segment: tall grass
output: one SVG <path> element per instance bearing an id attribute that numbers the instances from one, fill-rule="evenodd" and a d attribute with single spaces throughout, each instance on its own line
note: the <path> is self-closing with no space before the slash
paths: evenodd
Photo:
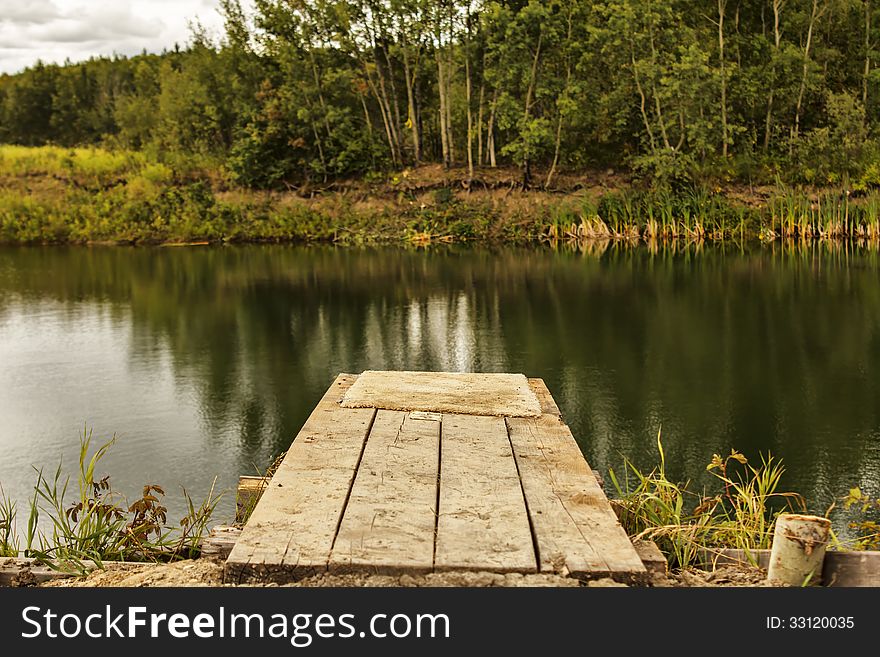
<path id="1" fill-rule="evenodd" d="M 744 236 L 758 220 L 751 208 L 730 202 L 726 197 L 699 187 L 676 193 L 666 189 L 621 191 L 605 194 L 595 203 L 591 200 L 585 201 L 579 215 L 568 219 L 563 225 L 554 220 L 548 228 L 546 236 L 550 239 L 615 240 L 652 242 L 674 240 L 701 241 L 705 239 L 720 241 Z"/>
<path id="2" fill-rule="evenodd" d="M 660 458 L 658 465 L 649 472 L 643 472 L 626 458 L 621 476 L 612 469 L 610 475 L 618 497 L 615 503 L 621 523 L 631 537 L 653 539 L 668 559 L 670 566 L 682 568 L 701 563 L 706 555 L 723 548 L 738 548 L 748 553 L 753 550 L 769 548 L 772 540 L 772 528 L 778 514 L 789 508 L 803 508 L 804 502 L 799 494 L 779 491 L 780 480 L 784 470 L 781 462 L 770 456 L 762 457 L 760 465 L 752 466 L 744 455 L 734 450 L 727 456 L 714 455 L 706 469 L 720 482 L 721 489 L 713 492 L 695 492 L 689 482 L 674 482 L 668 478 L 661 436 L 658 431 L 657 446 Z"/>
<path id="3" fill-rule="evenodd" d="M 19 549 L 18 540 L 15 531 L 16 509 L 16 505 L 14 501 L 6 496 L 0 485 L 0 557 L 12 557 L 17 556 Z"/>
<path id="4" fill-rule="evenodd" d="M 92 147 L 65 148 L 54 146 L 31 147 L 12 145 L 0 145 L 0 173 L 13 176 L 34 176 L 43 175 L 64 178 L 76 178 L 97 183 L 106 183 L 115 177 L 139 173 L 151 165 L 143 153 L 131 151 L 113 151 Z"/>
<path id="5" fill-rule="evenodd" d="M 880 191 L 874 190 L 866 192 L 864 196 L 855 198 L 847 190 L 825 191 L 811 196 L 802 190 L 783 188 L 771 199 L 769 228 L 765 233 L 765 237 L 779 237 L 805 240 L 810 239 L 862 240 L 875 241 L 880 240 Z"/>
<path id="6" fill-rule="evenodd" d="M 112 488 L 109 476 L 98 477 L 97 468 L 115 441 L 115 437 L 92 450 L 92 433 L 85 429 L 81 439 L 75 488 L 71 486 L 71 476 L 64 474 L 61 463 L 49 477 L 38 469 L 31 502 L 23 551 L 15 527 L 15 507 L 6 497 L 0 498 L 0 548 L 8 557 L 23 554 L 57 568 L 72 572 L 83 572 L 108 560 L 141 561 L 163 561 L 197 556 L 202 538 L 208 533 L 208 524 L 220 497 L 212 487 L 203 501 L 196 503 L 184 489 L 186 513 L 176 526 L 168 524 L 167 509 L 163 504 L 164 488 L 155 484 L 146 484 L 139 499 L 129 502 Z M 40 530 L 41 524 L 50 527 L 47 531 Z"/>
<path id="7" fill-rule="evenodd" d="M 764 204 L 748 204 L 698 186 L 677 193 L 667 190 L 629 190 L 607 193 L 598 200 L 585 202 L 580 213 L 552 221 L 545 231 L 548 240 L 612 240 L 653 242 L 658 241 L 716 241 L 753 239 L 774 240 L 880 242 L 880 190 L 869 190 L 856 197 L 845 189 L 813 191 L 789 188 L 780 183 Z"/>

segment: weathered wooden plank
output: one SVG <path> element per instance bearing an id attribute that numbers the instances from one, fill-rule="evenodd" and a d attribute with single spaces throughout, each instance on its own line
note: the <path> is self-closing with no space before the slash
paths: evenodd
<path id="1" fill-rule="evenodd" d="M 439 507 L 434 565 L 436 570 L 489 570 L 497 572 L 536 572 L 537 564 L 525 503 L 503 418 L 480 416 L 444 414 L 442 423 Z"/>
<path id="2" fill-rule="evenodd" d="M 428 417 L 424 414 L 379 410 L 374 421 L 330 558 L 329 567 L 331 572 L 365 571 L 386 574 L 431 572 L 433 564 L 439 457 L 440 417 Z"/>
<path id="3" fill-rule="evenodd" d="M 561 413 L 554 399 L 548 389 L 543 380 L 539 378 L 529 378 L 528 381 L 530 387 L 538 399 L 541 407 L 542 414 L 547 414 L 561 417 Z"/>
<path id="4" fill-rule="evenodd" d="M 579 449 L 568 427 L 557 414 L 546 413 L 540 418 L 507 418 L 509 436 L 519 471 L 536 542 L 541 572 L 567 572 L 578 578 L 610 577 L 625 582 L 644 581 L 647 576 L 646 570 Z M 533 382 L 540 400 L 550 397 L 542 380 L 538 379 Z"/>
<path id="5" fill-rule="evenodd" d="M 655 542 L 650 540 L 638 540 L 632 544 L 639 557 L 649 574 L 656 575 L 665 575 L 668 569 L 668 564 L 667 560 Z"/>
<path id="6" fill-rule="evenodd" d="M 357 376 L 342 373 L 330 387 L 297 436 L 254 510 L 226 563 L 225 576 L 228 581 L 238 581 L 244 578 L 281 579 L 325 570 L 336 532 L 375 411 L 371 409 L 341 409 L 338 401 Z"/>
<path id="7" fill-rule="evenodd" d="M 531 388 L 539 400 L 543 414 L 553 415 L 561 417 L 561 412 L 543 380 L 539 378 L 530 378 L 528 381 Z M 591 470 L 592 473 L 600 488 L 604 488 L 604 479 L 599 471 Z"/>
<path id="8" fill-rule="evenodd" d="M 435 412 L 477 415 L 538 417 L 541 412 L 540 405 L 524 374 L 409 371 L 368 371 L 362 373 L 342 400 L 342 407 L 368 407 L 392 410 Z"/>
<path id="9" fill-rule="evenodd" d="M 565 467 L 572 468 L 565 457 L 572 458 L 569 453 L 560 459 L 557 452 L 560 435 L 554 436 L 554 445 L 547 447 L 544 441 L 545 435 L 553 431 L 559 432 L 562 425 L 558 417 L 546 415 L 541 419 L 523 423 L 508 418 L 510 439 L 517 462 L 535 536 L 541 572 L 589 573 L 596 578 L 610 576 L 611 569 L 588 535 L 593 533 L 595 523 L 589 521 L 586 535 L 576 519 L 569 513 L 568 506 L 584 506 L 583 494 L 590 496 L 589 502 L 596 504 L 595 493 L 590 484 L 596 484 L 590 473 L 583 472 L 573 491 L 566 490 L 568 482 L 559 482 L 553 469 L 560 460 Z M 566 504 L 567 497 L 572 499 Z"/>
<path id="10" fill-rule="evenodd" d="M 200 558 L 210 558 L 218 560 L 225 560 L 228 556 L 241 535 L 241 527 L 227 526 L 215 526 L 210 532 L 202 541 L 200 547 Z"/>
<path id="11" fill-rule="evenodd" d="M 880 587 L 880 551 L 861 551 L 835 552 L 826 552 L 821 580 L 824 586 L 835 587 Z"/>

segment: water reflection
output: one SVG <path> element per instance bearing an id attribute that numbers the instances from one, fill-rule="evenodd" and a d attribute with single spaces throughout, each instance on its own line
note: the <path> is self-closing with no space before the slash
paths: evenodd
<path id="1" fill-rule="evenodd" d="M 671 474 L 699 478 L 712 454 L 734 446 L 752 456 L 768 450 L 786 459 L 788 485 L 809 495 L 817 511 L 852 484 L 876 492 L 880 464 L 880 422 L 877 399 L 880 376 L 880 268 L 876 251 L 778 245 L 755 249 L 680 246 L 671 250 L 606 245 L 553 251 L 454 249 L 424 251 L 278 247 L 163 249 L 1 249 L 0 262 L 0 480 L 7 491 L 24 500 L 31 480 L 30 463 L 54 466 L 60 454 L 70 462 L 84 421 L 101 434 L 121 434 L 106 467 L 132 493 L 147 480 L 205 491 L 216 473 L 221 486 L 232 487 L 238 473 L 252 473 L 286 447 L 336 372 L 381 369 L 520 371 L 545 378 L 592 465 L 603 471 L 620 464 L 622 453 L 647 466 L 655 461 L 654 440 L 661 424 Z"/>

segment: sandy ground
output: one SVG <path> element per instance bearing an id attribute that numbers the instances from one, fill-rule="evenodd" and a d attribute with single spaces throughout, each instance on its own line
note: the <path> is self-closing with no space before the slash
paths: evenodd
<path id="1" fill-rule="evenodd" d="M 336 576 L 328 574 L 306 578 L 284 586 L 309 587 L 575 587 L 585 585 L 575 579 L 554 575 L 501 574 L 482 572 L 451 572 L 418 576 L 342 575 Z M 94 572 L 84 578 L 70 578 L 46 582 L 41 586 L 64 587 L 150 587 L 225 586 L 222 581 L 223 562 L 210 559 L 199 559 L 168 564 L 114 565 L 106 570 Z M 713 572 L 690 570 L 652 577 L 652 585 L 656 587 L 742 587 L 767 586 L 766 573 L 759 568 L 722 566 Z M 584 584 L 590 587 L 615 587 L 626 586 L 608 579 L 601 579 Z"/>

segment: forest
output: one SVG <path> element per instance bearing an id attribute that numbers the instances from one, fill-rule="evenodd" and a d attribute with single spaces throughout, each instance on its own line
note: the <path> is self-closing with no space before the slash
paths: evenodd
<path id="1" fill-rule="evenodd" d="M 145 152 L 160 161 L 195 160 L 222 167 L 238 186 L 272 189 L 303 181 L 323 181 L 401 170 L 427 163 L 465 167 L 471 178 L 476 168 L 515 166 L 523 187 L 549 187 L 563 171 L 622 169 L 655 185 L 719 181 L 870 189 L 880 183 L 880 70 L 880 4 L 871 0 L 522 0 L 257 0 L 243 7 L 239 0 L 220 0 L 226 29 L 218 36 L 194 24 L 190 43 L 157 54 L 93 59 L 61 65 L 38 63 L 22 72 L 0 76 L 0 142 L 21 145 L 96 146 Z"/>

